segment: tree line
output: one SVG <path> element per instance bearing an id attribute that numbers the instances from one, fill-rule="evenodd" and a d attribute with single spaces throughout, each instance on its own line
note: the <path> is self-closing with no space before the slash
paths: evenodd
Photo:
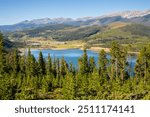
<path id="1" fill-rule="evenodd" d="M 111 100 L 118 99 L 125 99 L 129 100 L 142 99 L 150 99 L 150 45 L 142 49 L 138 55 L 136 64 L 134 70 L 134 75 L 131 75 L 131 67 L 128 61 L 130 57 L 126 48 L 116 42 L 112 42 L 110 54 L 111 58 L 109 60 L 106 56 L 107 54 L 103 49 L 99 53 L 99 58 L 97 64 L 93 57 L 88 57 L 88 56 L 85 48 L 84 53 L 79 59 L 78 62 L 78 68 L 74 67 L 72 63 L 67 63 L 63 57 L 60 59 L 56 58 L 52 59 L 49 53 L 47 58 L 44 58 L 41 51 L 37 60 L 31 53 L 30 48 L 25 55 L 20 55 L 18 50 L 16 48 L 12 51 L 6 51 L 5 47 L 2 34 L 0 34 L 0 100 L 12 100 L 16 99 L 19 100 L 26 99 L 24 100 L 35 99 L 59 99 L 76 100 L 83 99 L 87 100 L 107 99 Z"/>

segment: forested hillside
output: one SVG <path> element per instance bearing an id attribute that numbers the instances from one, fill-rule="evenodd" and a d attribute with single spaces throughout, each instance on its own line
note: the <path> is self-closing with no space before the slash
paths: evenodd
<path id="1" fill-rule="evenodd" d="M 101 27 L 99 26 L 92 26 L 84 27 L 80 27 L 65 25 L 50 25 L 52 26 L 48 26 L 37 28 L 31 29 L 22 31 L 10 32 L 5 33 L 5 35 L 8 39 L 12 40 L 19 41 L 26 39 L 26 40 L 30 40 L 30 38 L 38 38 L 40 37 L 44 39 L 51 39 L 60 41 L 64 41 L 77 40 L 86 38 L 101 31 Z"/>
<path id="2" fill-rule="evenodd" d="M 98 44 L 102 44 L 99 46 L 104 47 L 111 47 L 112 40 L 113 41 L 117 41 L 121 44 L 125 46 L 129 45 L 128 44 L 132 45 L 132 51 L 138 51 L 145 45 L 149 44 L 150 40 L 150 28 L 149 26 L 145 26 L 140 24 L 128 24 L 120 23 L 116 23 L 114 24 L 108 25 L 107 29 L 103 30 L 103 31 L 89 37 L 88 41 L 87 42 L 87 46 L 93 46 Z"/>
<path id="3" fill-rule="evenodd" d="M 31 39 L 35 39 L 35 40 L 40 38 L 41 40 L 45 40 L 50 41 L 48 40 L 56 41 L 60 41 L 64 42 L 65 41 L 69 41 L 78 40 L 85 41 L 86 45 L 86 47 L 91 47 L 95 46 L 102 47 L 110 47 L 112 41 L 117 41 L 121 44 L 127 46 L 125 45 L 131 44 L 134 51 L 138 51 L 143 47 L 141 46 L 146 45 L 149 43 L 150 37 L 150 27 L 139 24 L 133 24 L 118 22 L 117 22 L 104 26 L 92 26 L 80 27 L 65 25 L 54 25 L 38 28 L 27 30 L 14 32 L 10 32 L 4 33 L 4 35 L 7 39 L 12 40 L 16 42 L 20 42 L 24 43 L 24 41 L 30 41 Z"/>
<path id="4" fill-rule="evenodd" d="M 150 99 L 150 45 L 145 47 L 140 51 L 135 68 L 134 75 L 131 75 L 131 67 L 128 62 L 126 58 L 130 57 L 127 50 L 116 42 L 113 42 L 111 46 L 111 53 L 110 51 L 111 58 L 109 59 L 106 58 L 106 53 L 104 50 L 100 51 L 99 56 L 99 60 L 97 64 L 92 56 L 89 59 L 85 49 L 83 54 L 78 61 L 78 67 L 75 69 L 71 63 L 67 63 L 63 57 L 60 59 L 56 58 L 52 59 L 49 53 L 48 58 L 44 59 L 41 51 L 37 60 L 35 58 L 31 53 L 29 48 L 27 54 L 23 56 L 20 56 L 17 49 L 12 52 L 6 52 L 3 41 L 3 37 L 0 33 L 0 100 L 13 99 L 23 99 L 27 100 L 32 99 L 74 99 L 85 99 L 89 100 L 94 99 L 94 100 L 101 99 L 111 99 L 109 100 L 118 99 L 136 100 L 139 99 Z"/>

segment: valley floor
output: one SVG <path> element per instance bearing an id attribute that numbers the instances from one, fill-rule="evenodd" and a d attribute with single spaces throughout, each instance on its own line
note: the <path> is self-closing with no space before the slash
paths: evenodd
<path id="1" fill-rule="evenodd" d="M 79 49 L 84 50 L 82 49 L 86 48 L 88 49 L 86 50 L 91 50 L 96 52 L 100 52 L 100 50 L 104 50 L 108 53 L 110 52 L 110 48 L 108 47 L 100 47 L 100 44 L 99 46 L 95 45 L 93 45 L 87 48 L 86 45 L 86 42 L 80 41 L 82 40 L 67 41 L 63 42 L 51 40 L 34 39 L 33 39 L 29 41 L 24 42 L 26 43 L 26 46 L 24 47 L 19 48 L 20 52 L 23 53 L 27 50 L 25 49 L 29 47 L 33 50 L 35 49 L 35 50 L 39 49 L 38 50 L 48 49 L 55 50 L 60 50 L 75 49 Z M 137 54 L 140 52 L 134 52 L 129 51 L 129 53 L 133 54 Z"/>

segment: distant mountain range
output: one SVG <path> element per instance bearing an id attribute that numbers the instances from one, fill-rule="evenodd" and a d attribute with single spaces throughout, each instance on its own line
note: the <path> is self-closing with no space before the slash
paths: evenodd
<path id="1" fill-rule="evenodd" d="M 26 20 L 16 24 L 12 25 L 2 25 L 1 24 L 0 29 L 2 32 L 11 31 L 21 31 L 27 29 L 33 29 L 35 28 L 48 26 L 52 25 L 56 25 L 60 24 L 74 26 L 88 26 L 97 25 L 102 26 L 110 24 L 116 22 L 134 23 L 142 24 L 148 26 L 150 26 L 150 10 L 147 10 L 143 11 L 127 11 L 114 13 L 101 16 L 97 17 L 87 17 L 75 19 L 67 18 L 59 18 L 49 19 L 51 18 L 35 19 L 30 21 Z"/>

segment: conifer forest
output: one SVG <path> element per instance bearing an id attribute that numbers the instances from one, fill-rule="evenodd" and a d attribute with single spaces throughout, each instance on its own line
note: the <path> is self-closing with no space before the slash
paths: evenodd
<path id="1" fill-rule="evenodd" d="M 129 50 L 118 43 L 114 41 L 111 45 L 110 55 L 110 59 L 106 58 L 107 53 L 102 49 L 99 53 L 99 58 L 97 63 L 93 57 L 88 57 L 86 49 L 83 50 L 84 54 L 79 58 L 77 67 L 74 67 L 72 63 L 67 63 L 63 57 L 60 59 L 57 58 L 53 59 L 51 57 L 51 53 L 49 53 L 48 57 L 44 59 L 42 52 L 39 53 L 38 60 L 32 54 L 29 47 L 27 54 L 21 55 L 17 49 L 7 50 L 4 44 L 3 36 L 4 35 L 0 34 L 0 100 L 42 100 L 46 99 L 51 100 L 104 100 L 146 100 L 150 99 L 150 45 L 142 48 L 137 56 L 137 60 L 134 69 L 134 74 L 132 75 L 130 66 L 127 59 L 130 57 Z"/>

